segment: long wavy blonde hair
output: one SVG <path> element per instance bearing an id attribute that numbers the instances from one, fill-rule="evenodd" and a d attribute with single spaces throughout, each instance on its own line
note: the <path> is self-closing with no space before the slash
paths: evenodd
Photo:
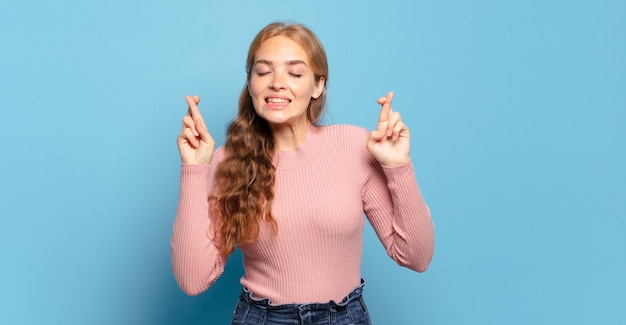
<path id="1" fill-rule="evenodd" d="M 274 193 L 273 189 L 276 170 L 272 160 L 275 148 L 269 124 L 256 113 L 247 85 L 250 80 L 255 55 L 265 40 L 276 36 L 286 36 L 302 47 L 307 54 L 317 83 L 322 77 L 328 82 L 328 66 L 325 50 L 316 35 L 303 24 L 287 24 L 276 22 L 268 25 L 257 34 L 250 46 L 246 62 L 247 82 L 239 97 L 238 114 L 228 127 L 225 148 L 226 155 L 217 170 L 215 185 L 210 202 L 211 215 L 215 217 L 218 226 L 214 229 L 221 255 L 226 256 L 233 252 L 235 246 L 252 242 L 257 239 L 260 229 L 259 222 L 268 222 L 276 232 L 278 227 L 271 210 Z M 311 99 L 307 111 L 308 120 L 314 124 L 318 124 L 325 108 L 326 96 L 326 83 L 321 95 L 316 99 Z"/>

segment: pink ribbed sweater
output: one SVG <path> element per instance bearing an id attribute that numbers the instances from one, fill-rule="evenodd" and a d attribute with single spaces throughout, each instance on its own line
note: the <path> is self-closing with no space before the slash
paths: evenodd
<path id="1" fill-rule="evenodd" d="M 273 158 L 276 167 L 275 194 L 272 210 L 279 227 L 276 236 L 268 225 L 262 226 L 260 236 L 255 242 L 239 247 L 242 253 L 245 273 L 240 282 L 258 298 L 270 298 L 273 304 L 339 301 L 359 284 L 363 242 L 364 212 L 390 257 L 403 266 L 422 272 L 427 268 L 433 254 L 434 232 L 428 208 L 420 194 L 411 163 L 391 168 L 381 167 L 366 149 L 368 131 L 357 126 L 339 125 L 316 127 L 310 125 L 305 139 L 296 151 L 281 151 Z M 179 204 L 171 239 L 173 272 L 181 288 L 190 295 L 202 293 L 221 275 L 226 261 L 219 254 L 208 233 L 210 218 L 208 214 L 208 202 L 216 165 L 224 158 L 224 151 L 222 146 L 215 153 L 210 166 L 182 164 Z"/>

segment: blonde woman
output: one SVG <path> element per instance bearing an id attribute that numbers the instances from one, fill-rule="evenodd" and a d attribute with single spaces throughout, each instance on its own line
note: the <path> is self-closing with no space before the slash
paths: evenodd
<path id="1" fill-rule="evenodd" d="M 217 149 L 198 109 L 200 98 L 187 96 L 188 112 L 183 121 L 178 143 L 182 164 L 180 198 L 171 241 L 173 272 L 181 288 L 191 296 L 206 291 L 222 273 L 228 256 L 237 246 L 242 253 L 245 273 L 241 279 L 242 293 L 235 307 L 232 324 L 371 324 L 362 293 L 364 283 L 360 275 L 365 214 L 391 258 L 401 265 L 420 272 L 426 271 L 433 254 L 434 232 L 428 208 L 419 191 L 409 154 L 410 134 L 399 113 L 392 108 L 393 92 L 378 99 L 380 113 L 376 128 L 370 132 L 360 127 L 348 125 L 319 126 L 319 121 L 325 107 L 328 66 L 325 51 L 315 34 L 304 25 L 272 23 L 261 30 L 251 44 L 247 58 L 247 82 L 240 96 L 238 114 L 228 128 L 226 143 Z"/>

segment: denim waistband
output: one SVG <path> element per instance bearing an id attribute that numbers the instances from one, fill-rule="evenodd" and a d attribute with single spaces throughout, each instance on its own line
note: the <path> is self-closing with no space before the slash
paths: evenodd
<path id="1" fill-rule="evenodd" d="M 271 300 L 266 298 L 260 299 L 255 298 L 252 293 L 243 286 L 240 298 L 259 308 L 277 311 L 300 311 L 304 309 L 309 310 L 319 310 L 340 309 L 344 308 L 352 301 L 362 297 L 363 288 L 365 284 L 364 280 L 361 280 L 361 284 L 354 289 L 339 302 L 338 303 L 332 300 L 326 303 L 318 303 L 320 302 L 301 304 L 281 304 L 275 305 L 271 303 Z"/>

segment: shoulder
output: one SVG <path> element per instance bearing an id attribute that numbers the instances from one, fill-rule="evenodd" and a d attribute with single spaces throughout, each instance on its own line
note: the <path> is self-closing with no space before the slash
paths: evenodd
<path id="1" fill-rule="evenodd" d="M 367 148 L 367 140 L 370 132 L 365 128 L 360 126 L 345 124 L 335 124 L 322 127 L 323 132 L 327 140 L 328 146 L 337 151 L 336 153 L 341 156 L 351 155 L 357 157 L 365 157 L 369 155 Z"/>
<path id="2" fill-rule="evenodd" d="M 345 139 L 366 140 L 368 136 L 369 132 L 366 128 L 359 126 L 347 124 L 335 124 L 331 125 L 321 126 L 320 128 L 322 132 L 329 136 L 333 136 L 335 139 L 339 139 L 338 137 Z"/>

